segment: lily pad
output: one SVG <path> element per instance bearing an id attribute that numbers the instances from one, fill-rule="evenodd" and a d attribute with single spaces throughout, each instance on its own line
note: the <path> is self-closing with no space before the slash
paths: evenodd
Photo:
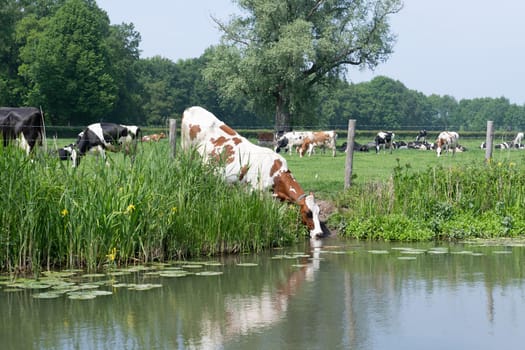
<path id="1" fill-rule="evenodd" d="M 159 276 L 164 277 L 184 277 L 190 275 L 190 273 L 186 271 L 182 270 L 174 270 L 170 271 L 166 271 L 159 273 Z"/>
<path id="2" fill-rule="evenodd" d="M 201 268 L 204 266 L 201 264 L 184 264 L 186 265 L 182 265 L 182 268 L 196 269 Z"/>
<path id="3" fill-rule="evenodd" d="M 83 291 L 81 292 L 74 292 L 68 293 L 68 297 L 69 299 L 80 300 L 88 300 L 96 298 L 97 295 L 94 293 L 90 291 Z"/>
<path id="4" fill-rule="evenodd" d="M 149 290 L 154 288 L 158 288 L 162 287 L 162 284 L 135 284 L 135 285 L 127 289 L 131 290 L 135 290 L 140 291 Z"/>
<path id="5" fill-rule="evenodd" d="M 224 273 L 221 271 L 203 271 L 195 274 L 195 275 L 200 276 L 214 276 L 221 275 Z"/>
<path id="6" fill-rule="evenodd" d="M 33 295 L 33 298 L 42 299 L 51 299 L 60 297 L 62 294 L 63 293 L 53 292 L 46 292 L 42 293 L 38 293 Z"/>
<path id="7" fill-rule="evenodd" d="M 250 267 L 258 266 L 258 264 L 256 263 L 237 263 L 237 266 Z"/>
<path id="8" fill-rule="evenodd" d="M 84 278 L 94 278 L 105 277 L 106 275 L 102 273 L 94 273 L 90 274 L 85 274 L 80 277 Z"/>
<path id="9" fill-rule="evenodd" d="M 388 254 L 390 253 L 386 250 L 369 250 L 368 252 L 372 254 Z"/>

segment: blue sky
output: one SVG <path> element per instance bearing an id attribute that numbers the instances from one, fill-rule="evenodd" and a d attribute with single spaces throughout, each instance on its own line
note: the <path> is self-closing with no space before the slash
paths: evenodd
<path id="1" fill-rule="evenodd" d="M 380 65 L 373 71 L 361 72 L 352 67 L 348 77 L 354 82 L 367 81 L 378 75 L 384 75 L 402 82 L 407 88 L 416 90 L 426 94 L 452 95 L 457 99 L 485 97 L 497 98 L 502 96 L 519 105 L 525 104 L 525 26 L 523 18 L 525 11 L 525 1 L 515 0 L 500 0 L 496 2 L 488 0 L 404 0 L 405 5 L 402 11 L 391 18 L 392 30 L 398 37 L 393 54 L 387 62 Z M 238 13 L 239 9 L 229 0 L 97 0 L 98 5 L 107 12 L 112 24 L 133 23 L 142 36 L 141 48 L 143 57 L 161 56 L 174 60 L 199 57 L 206 48 L 219 42 L 220 33 L 210 15 L 226 21 L 231 13 Z"/>

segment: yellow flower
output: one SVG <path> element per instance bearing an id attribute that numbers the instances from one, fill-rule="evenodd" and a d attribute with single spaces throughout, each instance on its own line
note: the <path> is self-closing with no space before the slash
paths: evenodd
<path id="1" fill-rule="evenodd" d="M 498 162 L 497 166 L 500 167 L 502 166 L 502 162 Z"/>
<path id="2" fill-rule="evenodd" d="M 511 162 L 509 163 L 509 167 L 514 167 L 516 164 L 517 163 Z"/>
<path id="3" fill-rule="evenodd" d="M 135 210 L 135 206 L 133 204 L 129 204 L 131 205 L 128 205 L 127 210 L 126 208 L 125 214 L 129 214 L 133 212 Z"/>
<path id="4" fill-rule="evenodd" d="M 171 211 L 173 214 L 177 213 L 178 209 L 177 207 L 173 207 L 172 206 Z"/>
<path id="5" fill-rule="evenodd" d="M 64 208 L 60 213 L 62 217 L 63 217 L 67 216 L 69 212 L 68 211 L 68 210 Z"/>
<path id="6" fill-rule="evenodd" d="M 106 255 L 107 258 L 109 262 L 114 262 L 114 261 L 116 257 L 117 252 L 116 248 L 112 248 L 112 249 L 108 255 Z"/>

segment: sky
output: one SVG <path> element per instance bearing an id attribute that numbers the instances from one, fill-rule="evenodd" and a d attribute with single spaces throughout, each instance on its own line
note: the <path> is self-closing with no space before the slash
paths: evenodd
<path id="1" fill-rule="evenodd" d="M 391 16 L 391 29 L 397 36 L 394 52 L 386 62 L 381 64 L 372 71 L 361 72 L 355 67 L 350 67 L 348 78 L 355 83 L 372 80 L 375 76 L 383 75 L 402 82 L 407 88 L 421 92 L 427 96 L 433 94 L 453 96 L 456 100 L 489 97 L 493 98 L 506 97 L 512 104 L 525 105 L 525 26 L 523 20 L 525 0 L 404 0 L 404 8 L 398 13 Z M 239 9 L 229 0 L 96 0 L 99 7 L 106 11 L 112 24 L 132 23 L 141 35 L 141 57 L 146 58 L 158 55 L 176 61 L 180 59 L 196 58 L 202 55 L 207 47 L 220 43 L 220 32 L 211 17 L 226 21 L 231 14 L 241 13 Z"/>

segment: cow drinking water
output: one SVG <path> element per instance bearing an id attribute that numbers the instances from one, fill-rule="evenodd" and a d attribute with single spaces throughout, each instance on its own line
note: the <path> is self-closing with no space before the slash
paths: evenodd
<path id="1" fill-rule="evenodd" d="M 201 107 L 195 106 L 184 110 L 181 127 L 181 143 L 182 149 L 187 150 L 194 148 L 202 157 L 204 161 L 223 160 L 222 173 L 226 180 L 231 183 L 239 182 L 246 183 L 252 190 L 272 190 L 274 197 L 299 205 L 303 223 L 308 227 L 311 237 L 318 237 L 323 235 L 322 225 L 319 219 L 319 208 L 312 193 L 306 194 L 288 169 L 286 160 L 271 149 L 253 144 L 232 129 L 210 112 Z"/>

